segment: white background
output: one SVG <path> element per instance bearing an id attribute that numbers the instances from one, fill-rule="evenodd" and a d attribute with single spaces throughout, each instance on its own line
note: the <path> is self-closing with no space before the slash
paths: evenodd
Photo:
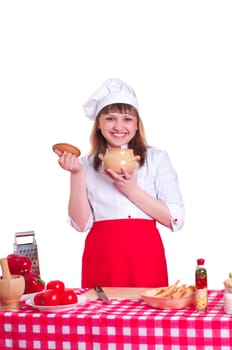
<path id="1" fill-rule="evenodd" d="M 74 231 L 66 221 L 69 190 L 69 173 L 62 171 L 57 162 L 57 156 L 50 150 L 53 144 L 59 142 L 69 142 L 79 147 L 84 155 L 89 149 L 89 135 L 93 123 L 84 117 L 82 106 L 88 97 L 108 78 L 121 78 L 134 87 L 140 103 L 140 111 L 147 133 L 147 138 L 150 144 L 167 150 L 177 171 L 186 207 L 186 224 L 180 232 L 173 233 L 164 228 L 160 228 L 166 249 L 169 271 L 170 283 L 180 278 L 183 283 L 194 283 L 194 272 L 197 258 L 204 257 L 208 271 L 209 288 L 221 289 L 229 271 L 232 271 L 231 216 L 231 201 L 232 195 L 231 146 L 232 47 L 232 1 L 187 1 L 138 1 L 134 0 L 62 1 L 17 1 L 0 1 L 0 114 L 1 118 L 0 137 L 0 214 L 0 258 L 12 252 L 15 232 L 34 230 L 38 244 L 41 274 L 45 281 L 56 278 L 63 279 L 67 286 L 80 287 L 81 255 L 86 234 Z"/>

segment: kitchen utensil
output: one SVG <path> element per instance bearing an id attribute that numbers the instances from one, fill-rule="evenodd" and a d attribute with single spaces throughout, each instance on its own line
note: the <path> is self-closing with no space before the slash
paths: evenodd
<path id="1" fill-rule="evenodd" d="M 128 287 L 105 287 L 103 286 L 104 291 L 108 297 L 109 299 L 122 300 L 140 300 L 141 298 L 140 294 L 144 291 L 148 289 L 146 286 L 146 288 Z M 84 295 L 90 300 L 97 300 L 98 297 L 95 290 L 93 288 L 84 293 Z"/>
<path id="2" fill-rule="evenodd" d="M 35 232 L 33 231 L 26 231 L 24 232 L 19 232 L 15 233 L 14 249 L 14 253 L 16 253 L 29 257 L 32 262 L 32 266 L 31 271 L 39 275 L 40 275 L 39 259 L 38 254 L 38 250 L 37 243 L 35 239 Z M 19 242 L 20 239 L 20 244 Z"/>
<path id="3" fill-rule="evenodd" d="M 4 258 L 0 259 L 0 264 L 2 271 L 2 275 L 0 278 L 0 309 L 3 310 L 17 310 L 19 309 L 20 299 L 24 292 L 25 286 L 25 281 L 23 276 L 19 275 L 11 275 L 10 272 L 8 264 L 7 258 Z"/>
<path id="4" fill-rule="evenodd" d="M 109 299 L 102 288 L 99 286 L 95 286 L 94 289 L 96 292 L 99 298 L 105 303 L 109 303 L 110 301 Z"/>

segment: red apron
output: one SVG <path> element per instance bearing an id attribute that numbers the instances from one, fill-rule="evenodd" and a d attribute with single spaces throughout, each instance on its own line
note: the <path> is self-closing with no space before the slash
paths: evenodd
<path id="1" fill-rule="evenodd" d="M 96 221 L 86 237 L 85 246 L 82 259 L 82 288 L 91 288 L 96 285 L 114 287 L 146 287 L 151 288 L 164 286 L 168 286 L 168 280 L 167 267 L 164 248 L 160 235 L 156 226 L 155 221 L 143 219 L 133 219 L 129 218 L 125 219 L 100 221 Z"/>

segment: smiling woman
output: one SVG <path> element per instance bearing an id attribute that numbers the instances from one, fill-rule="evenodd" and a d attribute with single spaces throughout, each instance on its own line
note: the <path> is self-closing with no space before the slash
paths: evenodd
<path id="1" fill-rule="evenodd" d="M 173 231 L 181 230 L 184 222 L 184 206 L 176 173 L 166 152 L 157 148 L 148 146 L 145 136 L 142 120 L 139 114 L 137 97 L 133 89 L 123 81 L 118 79 L 109 79 L 92 95 L 84 105 L 84 109 L 87 117 L 94 121 L 91 136 L 91 149 L 89 155 L 78 158 L 71 153 L 56 151 L 59 157 L 59 163 L 62 168 L 70 172 L 71 182 L 69 205 L 69 219 L 72 226 L 78 231 L 89 231 L 86 240 L 82 260 L 82 287 L 93 287 L 97 285 L 117 287 L 156 287 L 168 285 L 168 277 L 165 250 L 156 224 L 157 222 Z M 121 168 L 116 170 L 102 164 L 107 158 L 109 154 L 122 149 L 124 153 L 131 151 L 133 160 L 139 164 L 130 171 L 126 168 L 125 158 L 121 164 Z"/>

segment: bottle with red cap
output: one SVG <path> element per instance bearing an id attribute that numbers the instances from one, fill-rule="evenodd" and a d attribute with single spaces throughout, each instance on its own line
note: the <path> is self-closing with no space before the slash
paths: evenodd
<path id="1" fill-rule="evenodd" d="M 204 264 L 205 264 L 205 260 L 201 258 L 197 260 L 197 265 L 195 273 L 195 277 L 196 295 L 196 311 L 203 313 L 207 311 L 208 301 L 208 292 L 207 275 L 207 271 Z"/>

